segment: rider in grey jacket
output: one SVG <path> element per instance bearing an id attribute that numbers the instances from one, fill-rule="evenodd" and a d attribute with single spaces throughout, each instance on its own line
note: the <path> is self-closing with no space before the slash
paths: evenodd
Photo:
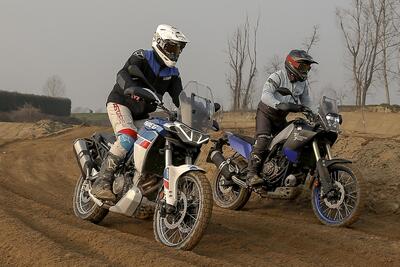
<path id="1" fill-rule="evenodd" d="M 251 187 L 263 183 L 262 178 L 258 176 L 261 166 L 268 151 L 268 147 L 274 135 L 281 131 L 286 125 L 286 117 L 289 112 L 298 112 L 302 110 L 303 105 L 315 110 L 310 93 L 309 85 L 307 79 L 308 73 L 311 68 L 311 64 L 316 63 L 309 54 L 302 50 L 292 50 L 287 57 L 285 61 L 285 69 L 276 72 L 271 74 L 264 85 L 261 100 L 258 105 L 256 116 L 256 140 L 249 160 L 247 182 Z M 277 88 L 287 88 L 292 92 L 293 97 L 289 95 L 283 96 L 277 92 Z"/>

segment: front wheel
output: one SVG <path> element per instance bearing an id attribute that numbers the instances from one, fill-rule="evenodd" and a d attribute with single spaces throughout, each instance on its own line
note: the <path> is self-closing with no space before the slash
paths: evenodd
<path id="1" fill-rule="evenodd" d="M 81 175 L 76 184 L 74 192 L 73 201 L 73 209 L 76 216 L 84 220 L 92 221 L 90 222 L 94 223 L 100 223 L 108 213 L 108 210 L 100 207 L 92 200 L 88 192 L 90 187 L 90 182 Z"/>
<path id="2" fill-rule="evenodd" d="M 336 196 L 332 199 L 327 199 L 326 197 L 322 197 L 321 186 L 317 179 L 312 186 L 312 194 L 311 198 L 313 210 L 320 222 L 326 225 L 339 227 L 340 226 L 349 226 L 358 220 L 363 207 L 364 195 L 364 179 L 360 171 L 356 167 L 351 164 L 335 164 L 329 168 L 329 171 L 331 178 L 334 182 L 334 188 L 336 191 Z"/>
<path id="3" fill-rule="evenodd" d="M 182 175 L 178 180 L 178 200 L 175 212 L 161 216 L 161 206 L 160 202 L 157 204 L 154 215 L 153 227 L 156 240 L 164 245 L 178 249 L 186 250 L 190 250 L 195 247 L 202 237 L 211 217 L 212 211 L 212 195 L 210 185 L 203 172 L 190 171 Z"/>

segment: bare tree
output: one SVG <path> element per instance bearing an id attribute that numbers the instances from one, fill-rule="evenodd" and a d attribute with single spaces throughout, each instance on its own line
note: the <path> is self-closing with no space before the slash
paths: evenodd
<path id="1" fill-rule="evenodd" d="M 390 105 L 390 80 L 393 78 L 397 78 L 398 74 L 395 62 L 399 60 L 398 49 L 400 49 L 400 33 L 398 30 L 399 18 L 396 17 L 399 6 L 398 0 L 379 0 L 382 10 L 382 22 L 379 46 L 380 51 L 383 51 L 380 55 L 380 59 L 381 63 L 379 69 L 379 78 L 382 82 L 384 86 L 385 92 L 385 99 L 387 104 Z"/>
<path id="2" fill-rule="evenodd" d="M 351 57 L 351 66 L 353 79 L 355 84 L 356 100 L 356 105 L 361 106 L 365 106 L 367 94 L 368 90 L 373 82 L 379 67 L 378 56 L 380 52 L 378 49 L 381 37 L 381 29 L 383 18 L 383 10 L 381 1 L 365 0 L 353 0 L 351 10 L 341 9 L 337 9 L 337 16 L 339 20 L 341 30 L 345 40 L 347 51 Z"/>
<path id="3" fill-rule="evenodd" d="M 246 22 L 242 25 L 238 26 L 232 37 L 228 41 L 228 54 L 229 72 L 227 80 L 227 83 L 232 93 L 233 103 L 232 109 L 235 111 L 240 109 L 244 110 L 248 109 L 252 101 L 252 96 L 254 92 L 254 87 L 257 71 L 257 33 L 259 25 L 259 15 L 257 18 L 256 25 L 251 27 L 248 17 L 246 15 Z"/>
<path id="4" fill-rule="evenodd" d="M 306 38 L 302 44 L 307 53 L 309 53 L 313 47 L 317 45 L 320 40 L 319 31 L 319 25 L 314 25 L 313 28 L 313 32 L 311 36 Z"/>
<path id="5" fill-rule="evenodd" d="M 42 90 L 45 95 L 53 97 L 61 97 L 65 95 L 65 85 L 62 80 L 58 75 L 53 75 L 48 78 L 43 87 Z"/>
<path id="6" fill-rule="evenodd" d="M 276 54 L 268 61 L 268 63 L 265 67 L 265 72 L 269 75 L 283 68 L 284 59 L 280 56 Z"/>
<path id="7" fill-rule="evenodd" d="M 318 44 L 320 40 L 319 29 L 319 25 L 314 25 L 313 28 L 312 34 L 308 37 L 305 38 L 302 44 L 304 50 L 308 53 Z M 308 79 L 307 79 L 311 90 L 311 86 L 310 85 L 316 82 L 317 81 L 313 78 L 317 75 L 317 71 L 315 68 L 311 68 L 311 72 L 308 75 Z M 320 99 L 313 99 L 317 101 Z"/>

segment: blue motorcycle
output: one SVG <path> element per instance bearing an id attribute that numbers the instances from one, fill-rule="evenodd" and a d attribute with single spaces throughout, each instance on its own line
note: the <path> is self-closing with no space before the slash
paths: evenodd
<path id="1" fill-rule="evenodd" d="M 311 200 L 313 211 L 321 223 L 331 226 L 348 226 L 357 221 L 362 210 L 364 195 L 364 179 L 359 170 L 349 160 L 332 157 L 331 147 L 337 140 L 341 121 L 336 102 L 332 99 L 323 96 L 321 100 L 318 114 L 315 114 L 305 106 L 302 111 L 306 118 L 298 118 L 288 123 L 287 127 L 275 136 L 268 148 L 269 154 L 263 163 L 259 175 L 264 181 L 262 185 L 252 188 L 246 184 L 247 165 L 254 142 L 254 138 L 228 132 L 222 138 L 213 141 L 214 145 L 210 150 L 208 156 L 208 162 L 214 163 L 218 171 L 211 184 L 216 205 L 222 208 L 234 210 L 239 210 L 247 203 L 253 191 L 262 197 L 285 199 L 295 199 L 307 185 L 311 191 Z M 284 95 L 292 95 L 288 89 L 280 88 L 278 92 Z M 233 154 L 228 156 L 225 147 L 229 147 Z"/>

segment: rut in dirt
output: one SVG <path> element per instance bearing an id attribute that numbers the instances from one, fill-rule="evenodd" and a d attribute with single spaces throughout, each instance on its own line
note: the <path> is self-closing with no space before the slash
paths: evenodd
<path id="1" fill-rule="evenodd" d="M 156 265 L 160 264 L 181 266 L 186 265 L 249 265 L 266 266 L 289 265 L 310 266 L 333 265 L 394 265 L 400 261 L 400 225 L 393 216 L 381 216 L 370 213 L 366 214 L 351 228 L 335 229 L 320 225 L 312 213 L 310 205 L 306 197 L 294 202 L 272 201 L 254 198 L 245 207 L 243 211 L 231 211 L 215 208 L 211 222 L 205 235 L 193 252 L 185 252 L 169 249 L 157 244 L 153 237 L 151 221 L 142 221 L 109 214 L 99 226 L 80 220 L 73 215 L 72 206 L 72 194 L 79 172 L 72 150 L 72 141 L 76 138 L 90 135 L 95 131 L 102 131 L 102 128 L 84 127 L 68 131 L 60 135 L 34 140 L 29 140 L 12 143 L 0 147 L 0 200 L 3 204 L 0 208 L 0 256 L 0 265 L 79 265 L 130 266 L 134 264 L 145 265 Z"/>

